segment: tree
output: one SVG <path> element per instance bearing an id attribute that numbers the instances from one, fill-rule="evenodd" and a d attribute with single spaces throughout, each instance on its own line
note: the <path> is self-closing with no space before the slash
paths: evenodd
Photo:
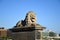
<path id="1" fill-rule="evenodd" d="M 52 36 L 56 36 L 56 33 L 52 32 L 49 32 L 49 36 L 54 37 Z"/>

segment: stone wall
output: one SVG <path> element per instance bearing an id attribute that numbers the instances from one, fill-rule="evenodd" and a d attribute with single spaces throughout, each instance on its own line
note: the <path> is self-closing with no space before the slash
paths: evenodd
<path id="1" fill-rule="evenodd" d="M 29 32 L 18 32 L 12 33 L 12 36 L 13 40 L 35 40 L 35 31 L 31 31 Z"/>

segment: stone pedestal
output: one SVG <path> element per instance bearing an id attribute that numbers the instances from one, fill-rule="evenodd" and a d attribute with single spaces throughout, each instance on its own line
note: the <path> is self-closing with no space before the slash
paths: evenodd
<path id="1" fill-rule="evenodd" d="M 15 40 L 42 40 L 42 32 L 41 31 L 45 28 L 43 27 L 24 27 L 20 28 L 14 28 L 9 30 L 12 32 L 12 39 Z"/>

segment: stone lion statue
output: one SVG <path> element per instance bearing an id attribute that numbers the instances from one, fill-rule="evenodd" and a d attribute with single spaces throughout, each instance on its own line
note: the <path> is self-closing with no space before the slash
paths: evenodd
<path id="1" fill-rule="evenodd" d="M 25 19 L 17 22 L 16 27 L 28 26 L 30 26 L 36 24 L 36 17 L 34 13 L 35 12 L 29 11 L 26 15 Z"/>

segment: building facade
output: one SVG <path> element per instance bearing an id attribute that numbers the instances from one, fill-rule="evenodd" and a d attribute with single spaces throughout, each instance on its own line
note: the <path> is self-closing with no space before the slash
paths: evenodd
<path id="1" fill-rule="evenodd" d="M 2 37 L 6 37 L 7 35 L 7 29 L 1 28 L 0 29 L 0 39 Z"/>

